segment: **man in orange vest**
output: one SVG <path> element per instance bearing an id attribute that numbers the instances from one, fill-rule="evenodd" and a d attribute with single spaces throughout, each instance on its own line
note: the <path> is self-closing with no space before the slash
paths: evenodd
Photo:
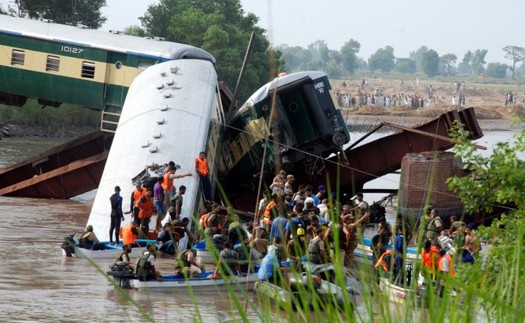
<path id="1" fill-rule="evenodd" d="M 455 271 L 452 257 L 442 248 L 439 252 L 441 257 L 439 260 L 438 268 L 441 275 L 440 279 L 438 281 L 438 286 L 436 292 L 438 296 L 442 297 L 445 287 L 445 280 L 455 277 Z"/>
<path id="2" fill-rule="evenodd" d="M 162 187 L 164 190 L 164 207 L 167 209 L 169 206 L 171 197 L 175 195 L 174 184 L 173 180 L 176 179 L 193 175 L 189 172 L 184 174 L 178 175 L 175 174 L 176 170 L 180 168 L 180 165 L 175 164 L 175 163 L 170 161 L 168 168 L 165 171 L 163 177 Z"/>
<path id="3" fill-rule="evenodd" d="M 132 210 L 133 217 L 133 221 L 137 226 L 140 225 L 140 220 L 138 217 L 139 212 L 139 208 L 137 207 L 137 203 L 141 196 L 143 196 L 147 194 L 147 190 L 142 185 L 142 183 L 138 182 L 137 182 L 134 190 L 131 195 L 131 201 L 130 210 Z"/>
<path id="4" fill-rule="evenodd" d="M 139 233 L 134 223 L 130 223 L 122 228 L 122 240 L 123 244 L 127 244 L 131 245 L 132 249 L 134 247 L 140 247 L 140 245 L 136 242 L 136 238 L 137 238 Z"/>
<path id="5" fill-rule="evenodd" d="M 382 277 L 389 277 L 395 269 L 394 258 L 395 253 L 394 250 L 390 249 L 383 252 L 378 260 L 374 266 L 376 270 L 382 269 Z M 383 249 L 384 251 L 384 246 Z"/>
<path id="6" fill-rule="evenodd" d="M 429 275 L 429 278 L 434 280 L 435 278 L 438 267 L 440 256 L 437 246 L 433 245 L 430 240 L 426 240 L 422 253 L 423 269 L 425 269 L 425 273 Z"/>
<path id="7" fill-rule="evenodd" d="M 200 178 L 202 187 L 203 194 L 206 201 L 212 201 L 212 196 L 210 176 L 209 168 L 208 166 L 206 156 L 207 158 L 206 152 L 203 151 L 194 159 L 195 169 Z"/>
<path id="8" fill-rule="evenodd" d="M 147 237 L 149 230 L 149 223 L 153 212 L 152 193 L 150 189 L 145 196 L 141 196 L 137 202 L 136 206 L 139 208 L 139 212 L 138 216 L 140 220 L 140 226 L 142 234 Z"/>

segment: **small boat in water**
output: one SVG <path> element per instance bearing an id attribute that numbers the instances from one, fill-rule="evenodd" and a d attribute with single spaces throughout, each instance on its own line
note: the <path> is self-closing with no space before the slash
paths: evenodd
<path id="1" fill-rule="evenodd" d="M 187 278 L 182 275 L 163 275 L 163 280 L 161 281 L 154 280 L 144 281 L 137 279 L 130 279 L 130 287 L 138 289 L 161 289 L 166 290 L 184 288 L 193 288 L 195 289 L 206 288 L 206 290 L 217 287 L 227 288 L 227 286 L 231 286 L 231 287 L 239 290 L 244 289 L 252 290 L 253 284 L 257 279 L 257 273 L 250 273 L 243 275 L 239 275 L 211 278 L 212 272 L 204 272 L 198 277 Z"/>
<path id="2" fill-rule="evenodd" d="M 323 309 L 340 308 L 344 308 L 345 304 L 355 304 L 355 299 L 353 295 L 337 285 L 314 275 L 307 273 L 288 273 L 287 281 L 281 285 L 275 284 L 269 281 L 256 281 L 254 288 L 260 299 L 273 302 L 283 308 L 306 309 L 305 306 L 309 307 L 313 307 L 314 302 Z"/>
<path id="3" fill-rule="evenodd" d="M 97 250 L 82 248 L 80 247 L 78 242 L 75 242 L 74 247 L 74 253 L 75 257 L 81 257 L 93 259 L 111 259 L 116 257 L 122 250 L 122 244 L 117 245 L 113 245 L 109 243 L 109 241 L 102 242 L 106 248 L 102 250 Z M 135 239 L 142 247 L 134 247 L 129 255 L 132 259 L 138 257 L 146 250 L 146 244 L 151 243 L 156 244 L 156 240 L 140 239 Z M 62 246 L 62 252 L 65 257 L 70 257 L 73 255 L 68 255 L 68 251 Z"/>

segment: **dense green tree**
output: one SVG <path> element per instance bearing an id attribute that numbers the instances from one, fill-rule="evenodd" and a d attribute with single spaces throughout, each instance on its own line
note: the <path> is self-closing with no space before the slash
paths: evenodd
<path id="1" fill-rule="evenodd" d="M 371 71 L 380 70 L 383 72 L 388 72 L 392 70 L 395 66 L 395 60 L 394 51 L 393 47 L 389 46 L 385 46 L 384 48 L 380 48 L 373 54 L 372 54 L 368 60 L 368 65 Z"/>
<path id="2" fill-rule="evenodd" d="M 324 40 L 318 40 L 313 43 L 309 44 L 307 49 L 311 52 L 313 60 L 312 68 L 314 69 L 325 70 L 328 63 L 329 57 L 329 52 L 330 52 L 326 43 Z"/>
<path id="3" fill-rule="evenodd" d="M 438 75 L 439 71 L 439 66 L 440 60 L 439 56 L 437 52 L 431 49 L 429 50 L 423 54 L 422 61 L 422 67 L 425 74 L 431 77 Z"/>
<path id="4" fill-rule="evenodd" d="M 413 74 L 417 72 L 416 60 L 409 58 L 397 58 L 396 63 L 395 70 L 400 73 L 407 74 Z"/>
<path id="5" fill-rule="evenodd" d="M 463 61 L 458 64 L 458 73 L 464 75 L 471 75 L 472 73 L 472 69 L 470 63 L 472 55 L 472 53 L 471 51 L 467 51 L 464 55 L 463 59 L 461 60 Z"/>
<path id="6" fill-rule="evenodd" d="M 282 58 L 285 63 L 285 68 L 286 72 L 290 73 L 299 71 L 305 69 L 307 64 L 312 60 L 312 53 L 306 49 L 302 47 L 298 46 L 293 46 L 291 47 L 285 44 L 277 46 L 275 49 L 282 53 Z"/>
<path id="7" fill-rule="evenodd" d="M 137 26 L 129 26 L 125 28 L 124 27 L 123 33 L 127 35 L 130 35 L 140 37 L 144 37 L 146 36 L 146 32 L 141 27 Z"/>
<path id="8" fill-rule="evenodd" d="M 501 206 L 504 213 L 494 218 L 490 227 L 481 227 L 476 235 L 486 241 L 484 256 L 476 259 L 474 265 L 462 265 L 458 270 L 457 285 L 465 294 L 462 298 L 476 301 L 483 306 L 485 313 L 496 321 L 503 322 L 514 322 L 522 320 L 525 314 L 523 299 L 525 299 L 525 289 L 521 287 L 525 278 L 525 227 L 525 195 L 522 190 L 525 185 L 525 165 L 521 156 L 525 151 L 525 131 L 523 130 L 511 140 L 498 143 L 490 156 L 484 156 L 478 153 L 476 146 L 467 140 L 467 132 L 457 129 L 454 135 L 456 145 L 453 149 L 457 156 L 462 158 L 466 169 L 469 171 L 467 176 L 449 179 L 449 188 L 458 194 L 465 206 L 467 213 L 480 212 L 493 212 L 496 206 Z"/>
<path id="9" fill-rule="evenodd" d="M 425 46 L 421 46 L 418 50 L 410 52 L 409 57 L 410 58 L 416 61 L 416 67 L 418 72 L 423 72 L 423 56 L 429 49 Z"/>
<path id="10" fill-rule="evenodd" d="M 512 66 L 509 68 L 512 72 L 512 79 L 515 79 L 516 63 L 520 62 L 525 60 L 525 48 L 517 46 L 507 46 L 503 48 L 503 50 L 506 54 L 505 53 L 505 57 L 511 60 L 512 60 Z"/>
<path id="11" fill-rule="evenodd" d="M 441 74 L 446 75 L 450 75 L 454 73 L 456 60 L 457 60 L 457 56 L 454 54 L 449 53 L 449 54 L 442 55 L 440 58 L 440 66 Z"/>
<path id="12" fill-rule="evenodd" d="M 240 0 L 203 0 L 199 1 L 189 0 L 160 0 L 158 4 L 150 5 L 144 16 L 140 18 L 147 36 L 160 36 L 170 41 L 188 44 L 205 49 L 215 56 L 217 60 L 216 68 L 219 78 L 231 86 L 235 85 L 251 33 L 253 30 L 257 35 L 244 79 L 245 86 L 241 89 L 240 102 L 244 101 L 251 93 L 277 75 L 284 67 L 281 57 L 281 53 L 271 48 L 264 29 L 256 26 L 258 19 L 254 14 L 244 12 L 241 5 Z"/>
<path id="13" fill-rule="evenodd" d="M 93 29 L 98 29 L 107 19 L 101 15 L 100 9 L 106 5 L 106 0 L 18 0 L 13 0 L 9 6 L 9 12 L 14 15 L 21 17 L 27 17 L 35 19 L 50 19 L 57 23 L 76 25 L 84 25 Z"/>
<path id="14" fill-rule="evenodd" d="M 357 54 L 359 51 L 361 46 L 359 42 L 353 39 L 349 39 L 351 40 L 346 41 L 342 47 L 340 51 L 343 59 L 343 67 L 351 73 L 353 73 L 358 67 L 358 61 Z"/>
<path id="15" fill-rule="evenodd" d="M 505 64 L 497 63 L 489 63 L 487 66 L 485 73 L 486 77 L 500 78 L 502 79 L 506 77 L 506 73 L 508 68 L 510 67 Z"/>

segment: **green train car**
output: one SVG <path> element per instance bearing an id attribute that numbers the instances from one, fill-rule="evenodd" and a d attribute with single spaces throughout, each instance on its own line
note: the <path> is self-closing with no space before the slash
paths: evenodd
<path id="1" fill-rule="evenodd" d="M 109 107 L 122 108 L 129 88 L 135 77 L 148 67 L 161 62 L 187 58 L 202 59 L 215 62 L 213 56 L 205 51 L 191 46 L 161 40 L 149 39 L 46 22 L 0 15 L 0 103 L 18 106 L 23 106 L 29 98 L 37 99 L 41 104 L 56 107 L 63 103 L 68 103 L 94 109 L 103 110 Z"/>

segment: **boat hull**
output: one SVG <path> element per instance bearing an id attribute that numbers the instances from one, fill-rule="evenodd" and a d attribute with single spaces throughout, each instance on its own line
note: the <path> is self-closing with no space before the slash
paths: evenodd
<path id="1" fill-rule="evenodd" d="M 215 288 L 227 288 L 230 286 L 235 289 L 242 290 L 246 289 L 251 290 L 253 289 L 253 284 L 257 279 L 257 273 L 251 273 L 244 276 L 219 277 L 217 278 L 208 278 L 213 272 L 202 273 L 200 278 L 190 278 L 186 279 L 181 275 L 163 275 L 163 281 L 152 280 L 148 281 L 142 281 L 135 279 L 130 280 L 130 287 L 138 289 L 157 289 L 161 290 L 180 289 L 190 288 L 195 289 L 202 289 L 209 290 Z"/>
<path id="2" fill-rule="evenodd" d="M 82 248 L 78 246 L 78 242 L 75 246 L 75 256 L 80 257 L 92 259 L 112 259 L 118 256 L 121 251 L 122 253 L 122 245 L 110 245 L 109 242 L 103 242 L 107 249 L 101 250 L 94 250 Z M 146 250 L 146 246 L 142 247 L 133 248 L 130 254 L 129 253 L 130 258 L 137 258 Z M 137 239 L 136 241 L 143 245 L 150 243 L 156 244 L 156 240 Z M 63 249 L 63 255 L 66 256 L 66 255 Z"/>

